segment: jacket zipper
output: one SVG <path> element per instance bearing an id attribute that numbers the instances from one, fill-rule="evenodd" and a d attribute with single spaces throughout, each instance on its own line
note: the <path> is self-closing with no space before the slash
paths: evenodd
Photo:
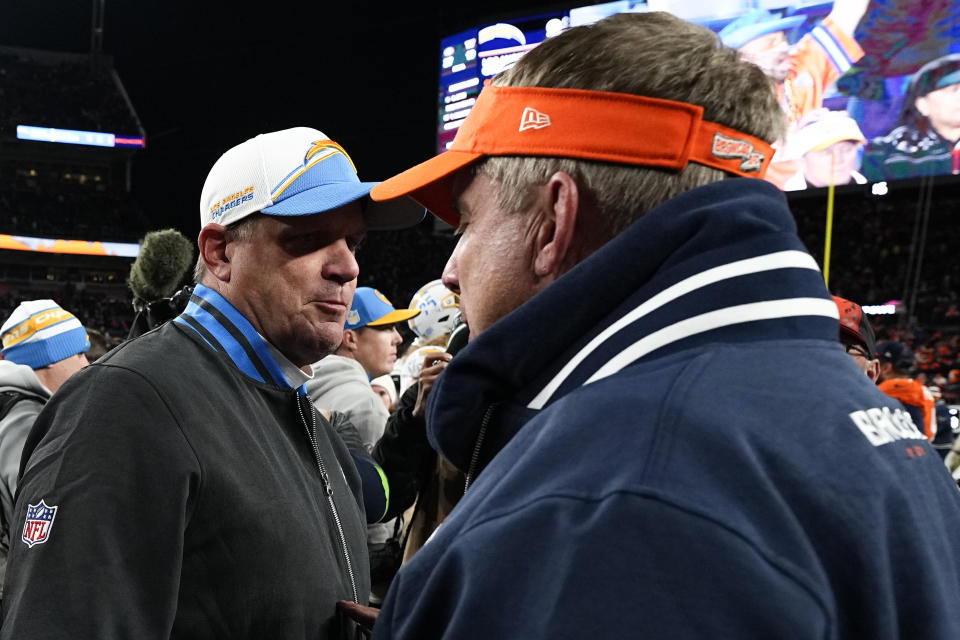
<path id="1" fill-rule="evenodd" d="M 307 424 L 299 394 L 297 394 L 297 403 L 301 418 L 311 443 L 324 490 L 335 522 L 340 543 L 342 548 L 351 585 L 354 603 L 359 603 L 354 570 L 349 553 L 341 520 L 333 498 L 333 490 L 326 467 L 321 457 L 316 435 L 316 412 L 311 408 L 311 422 L 312 426 Z"/>
<path id="2" fill-rule="evenodd" d="M 472 483 L 477 472 L 477 468 L 481 449 L 488 426 L 494 410 L 497 405 L 493 404 L 488 407 L 483 417 L 467 472 L 465 476 L 464 494 L 468 490 Z"/>

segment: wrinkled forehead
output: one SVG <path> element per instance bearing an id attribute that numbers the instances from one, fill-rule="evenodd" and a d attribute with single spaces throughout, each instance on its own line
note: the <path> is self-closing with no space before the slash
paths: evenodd
<path id="1" fill-rule="evenodd" d="M 739 48 L 740 52 L 746 54 L 754 54 L 761 53 L 767 50 L 775 48 L 787 43 L 787 39 L 784 31 L 776 31 L 762 35 L 747 42 Z"/>
<path id="2" fill-rule="evenodd" d="M 263 214 L 263 218 L 288 232 L 299 233 L 327 232 L 346 236 L 366 232 L 366 226 L 362 206 L 358 200 L 332 210 L 309 215 L 289 216 Z"/>

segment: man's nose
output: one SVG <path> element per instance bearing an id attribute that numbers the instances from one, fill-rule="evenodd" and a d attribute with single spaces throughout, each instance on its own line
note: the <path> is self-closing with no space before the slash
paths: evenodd
<path id="1" fill-rule="evenodd" d="M 337 241 L 331 248 L 331 253 L 328 257 L 323 266 L 322 273 L 324 278 L 337 281 L 342 284 L 353 280 L 357 278 L 359 274 L 359 267 L 354 254 L 348 245 L 346 239 L 344 238 Z"/>
<path id="2" fill-rule="evenodd" d="M 448 260 L 443 270 L 441 278 L 442 283 L 451 291 L 459 295 L 461 294 L 457 270 L 457 249 L 455 249 Z"/>

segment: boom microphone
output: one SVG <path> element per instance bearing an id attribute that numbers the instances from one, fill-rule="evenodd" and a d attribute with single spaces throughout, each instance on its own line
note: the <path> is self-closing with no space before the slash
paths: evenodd
<path id="1" fill-rule="evenodd" d="M 469 327 L 462 320 L 458 318 L 457 323 L 454 328 L 449 337 L 446 349 L 447 352 L 454 355 L 462 349 L 467 343 L 469 339 Z"/>
<path id="2" fill-rule="evenodd" d="M 193 245 L 182 233 L 172 228 L 147 233 L 141 246 L 140 252 L 131 267 L 128 284 L 134 296 L 147 303 L 170 297 L 181 285 L 185 275 L 193 262 Z"/>
<path id="3" fill-rule="evenodd" d="M 194 260 L 193 245 L 182 233 L 172 228 L 147 233 L 141 246 L 140 252 L 131 267 L 128 284 L 133 296 L 133 306 L 137 314 L 128 337 L 133 338 L 160 325 L 179 314 L 189 299 L 189 273 Z"/>

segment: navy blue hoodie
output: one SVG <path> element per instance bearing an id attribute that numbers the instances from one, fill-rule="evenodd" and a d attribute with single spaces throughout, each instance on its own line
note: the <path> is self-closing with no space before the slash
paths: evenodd
<path id="1" fill-rule="evenodd" d="M 735 179 L 689 191 L 654 210 L 585 261 L 473 340 L 452 362 L 432 392 L 428 415 L 429 437 L 441 453 L 476 480 L 449 518 L 396 578 L 377 622 L 373 638 L 925 638 L 960 638 L 960 556 L 950 538 L 960 532 L 960 493 L 938 457 L 905 412 L 866 378 L 837 342 L 837 313 L 817 266 L 800 241 L 782 193 L 763 181 Z"/>

